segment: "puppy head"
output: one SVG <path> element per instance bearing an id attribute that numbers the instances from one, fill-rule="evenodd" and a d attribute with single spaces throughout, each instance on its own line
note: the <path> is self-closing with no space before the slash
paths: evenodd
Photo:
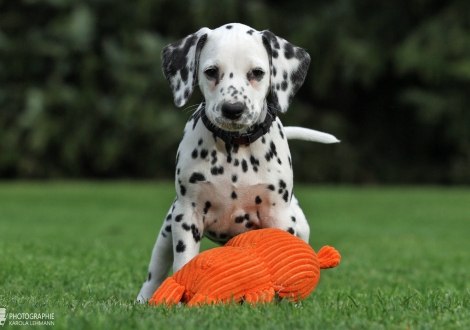
<path id="1" fill-rule="evenodd" d="M 264 45 L 260 34 L 241 24 L 229 24 L 214 30 L 209 34 L 200 55 L 198 73 L 199 86 L 205 98 L 206 106 L 206 114 L 209 120 L 220 128 L 230 131 L 243 131 L 264 118 L 266 104 L 265 100 L 270 88 L 270 63 L 267 51 Z"/>
<path id="2" fill-rule="evenodd" d="M 162 53 L 163 71 L 173 90 L 176 106 L 184 106 L 192 92 L 194 84 L 197 79 L 205 99 L 206 107 L 205 112 L 209 120 L 215 125 L 225 130 L 242 132 L 264 119 L 266 112 L 266 95 L 271 91 L 272 101 L 279 111 L 286 112 L 291 100 L 305 79 L 310 59 L 305 50 L 295 46 L 267 31 L 258 32 L 243 24 L 231 23 L 213 30 L 205 28 L 183 39 L 164 48 Z"/>

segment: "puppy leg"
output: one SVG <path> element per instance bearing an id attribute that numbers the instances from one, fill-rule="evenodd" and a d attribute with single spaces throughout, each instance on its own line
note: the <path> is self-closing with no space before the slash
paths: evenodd
<path id="1" fill-rule="evenodd" d="M 203 234 L 204 227 L 202 219 L 198 219 L 199 217 L 197 213 L 193 211 L 193 207 L 187 203 L 181 202 L 178 200 L 175 204 L 175 208 L 173 214 L 172 230 L 173 240 L 173 253 L 174 257 L 173 264 L 173 271 L 176 272 L 194 257 L 199 254 L 200 248 L 200 244 Z"/>
<path id="2" fill-rule="evenodd" d="M 173 206 L 167 215 L 166 219 L 160 231 L 153 249 L 148 271 L 148 278 L 144 283 L 137 297 L 137 302 L 144 303 L 148 301 L 156 290 L 167 277 L 173 261 L 172 235 L 171 228 Z"/>
<path id="3" fill-rule="evenodd" d="M 291 205 L 291 209 L 294 213 L 295 220 L 296 226 L 296 235 L 304 241 L 308 243 L 309 240 L 310 230 L 308 222 L 302 210 L 299 205 L 298 201 L 294 195 L 292 196 Z"/>

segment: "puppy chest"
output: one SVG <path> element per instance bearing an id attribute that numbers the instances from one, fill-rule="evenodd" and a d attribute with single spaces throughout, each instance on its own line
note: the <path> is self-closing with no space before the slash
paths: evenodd
<path id="1" fill-rule="evenodd" d="M 234 236 L 247 231 L 264 227 L 269 227 L 274 221 L 274 216 L 280 208 L 287 204 L 270 185 L 260 184 L 249 186 L 242 186 L 222 181 L 211 183 L 202 183 L 193 205 L 196 217 L 203 223 L 205 236 L 217 242 L 224 243 Z M 215 183 L 219 187 L 214 187 Z"/>

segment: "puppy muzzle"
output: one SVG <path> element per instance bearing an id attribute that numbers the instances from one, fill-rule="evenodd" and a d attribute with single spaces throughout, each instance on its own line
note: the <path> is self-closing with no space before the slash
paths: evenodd
<path id="1" fill-rule="evenodd" d="M 224 102 L 221 108 L 222 113 L 225 118 L 232 120 L 237 120 L 241 118 L 242 114 L 245 109 L 245 104 L 241 102 L 230 103 L 228 102 Z"/>

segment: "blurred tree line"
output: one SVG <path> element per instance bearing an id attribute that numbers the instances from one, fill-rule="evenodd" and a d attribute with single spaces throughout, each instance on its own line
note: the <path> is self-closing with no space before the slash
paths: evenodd
<path id="1" fill-rule="evenodd" d="M 402 0 L 390 1 L 362 0 L 294 0 L 288 1 L 236 0 L 0 0 L 0 178 L 172 178 L 176 151 L 184 125 L 193 108 L 177 109 L 173 103 L 170 89 L 161 72 L 160 53 L 163 47 L 205 26 L 212 28 L 231 22 L 241 22 L 259 30 L 267 29 L 297 45 L 307 49 L 312 58 L 308 76 L 287 113 L 281 117 L 285 125 L 305 126 L 332 133 L 343 141 L 338 145 L 321 145 L 298 141 L 291 142 L 296 179 L 311 182 L 366 183 L 470 183 L 470 2 L 466 0 Z M 187 105 L 197 104 L 202 99 L 198 90 Z"/>

